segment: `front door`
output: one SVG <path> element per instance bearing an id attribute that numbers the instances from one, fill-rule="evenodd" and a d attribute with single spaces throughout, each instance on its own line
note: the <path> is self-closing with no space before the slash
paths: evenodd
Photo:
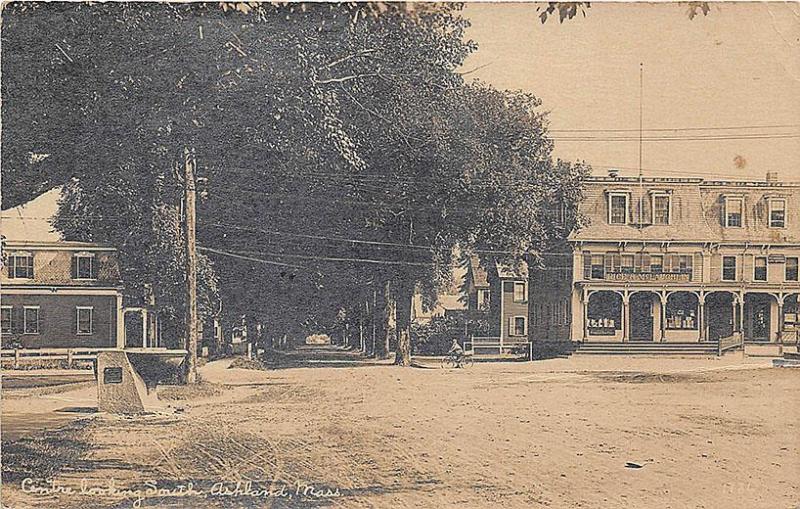
<path id="1" fill-rule="evenodd" d="M 770 333 L 770 303 L 762 300 L 752 302 L 751 313 L 751 340 L 756 341 L 768 341 Z"/>
<path id="2" fill-rule="evenodd" d="M 635 293 L 630 298 L 629 310 L 630 310 L 630 336 L 631 341 L 653 341 L 653 295 L 649 293 Z"/>

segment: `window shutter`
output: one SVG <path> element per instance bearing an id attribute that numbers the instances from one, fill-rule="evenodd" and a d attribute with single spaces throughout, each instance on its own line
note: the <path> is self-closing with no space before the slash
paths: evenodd
<path id="1" fill-rule="evenodd" d="M 641 266 L 642 272 L 648 272 L 650 271 L 651 259 L 650 255 L 646 253 L 643 253 L 641 259 Z"/>
<path id="2" fill-rule="evenodd" d="M 591 279 L 591 254 L 588 250 L 583 252 L 584 268 L 584 279 Z"/>
<path id="3" fill-rule="evenodd" d="M 612 260 L 614 256 L 613 254 L 607 254 L 604 258 L 604 269 L 606 273 L 610 273 L 613 272 L 614 267 L 613 266 Z"/>
<path id="4" fill-rule="evenodd" d="M 635 253 L 634 256 L 634 268 L 635 272 L 639 273 L 643 271 L 643 257 L 641 253 Z"/>
<path id="5" fill-rule="evenodd" d="M 514 327 L 514 318 L 515 317 L 511 316 L 508 319 L 508 331 L 507 335 L 509 336 L 514 335 L 515 332 Z"/>
<path id="6" fill-rule="evenodd" d="M 71 279 L 76 279 L 78 275 L 78 258 L 76 255 L 72 255 L 71 260 Z"/>
<path id="7" fill-rule="evenodd" d="M 703 258 L 700 253 L 695 253 L 693 258 L 692 269 L 692 281 L 702 281 L 704 275 L 703 273 L 704 269 Z"/>
<path id="8" fill-rule="evenodd" d="M 38 320 L 38 334 L 42 334 L 44 330 L 45 317 L 44 308 L 39 306 L 37 314 Z"/>
<path id="9" fill-rule="evenodd" d="M 12 255 L 11 254 L 8 258 L 8 277 L 10 278 L 14 278 L 15 269 L 16 257 Z"/>
<path id="10" fill-rule="evenodd" d="M 100 260 L 99 256 L 96 256 L 91 259 L 90 268 L 90 277 L 93 279 L 97 279 L 98 270 L 97 269 Z"/>

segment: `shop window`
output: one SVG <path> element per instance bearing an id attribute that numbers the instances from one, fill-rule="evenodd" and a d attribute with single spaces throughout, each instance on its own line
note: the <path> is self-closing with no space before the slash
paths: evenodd
<path id="1" fill-rule="evenodd" d="M 629 215 L 629 197 L 627 194 L 619 193 L 611 193 L 608 198 L 609 202 L 609 224 L 620 224 L 622 225 L 627 224 Z"/>
<path id="2" fill-rule="evenodd" d="M 525 302 L 527 299 L 526 288 L 526 284 L 523 282 L 514 282 L 513 291 L 513 298 L 514 302 L 521 303 Z"/>
<path id="3" fill-rule="evenodd" d="M 610 292 L 601 292 L 591 295 L 589 300 L 587 312 L 587 327 L 590 335 L 614 335 L 616 331 L 621 329 L 621 319 L 622 313 L 621 298 L 617 294 Z"/>
<path id="4" fill-rule="evenodd" d="M 725 197 L 725 205 L 724 209 L 725 219 L 724 223 L 725 227 L 743 227 L 743 209 L 744 207 L 743 198 L 739 197 Z"/>
<path id="5" fill-rule="evenodd" d="M 670 296 L 665 307 L 665 318 L 666 328 L 670 330 L 698 330 L 697 311 L 697 296 L 687 293 L 678 293 Z"/>
<path id="6" fill-rule="evenodd" d="M 630 274 L 634 272 L 634 255 L 621 255 L 621 272 L 625 274 Z"/>
<path id="7" fill-rule="evenodd" d="M 767 257 L 760 257 L 755 257 L 754 264 L 754 273 L 753 277 L 754 281 L 767 281 Z"/>
<path id="8" fill-rule="evenodd" d="M 3 306 L 0 309 L 0 332 L 4 334 L 11 333 L 12 331 L 12 324 L 13 308 L 10 306 Z"/>
<path id="9" fill-rule="evenodd" d="M 40 311 L 38 306 L 25 306 L 23 310 L 23 330 L 24 334 L 39 334 L 40 328 Z"/>
<path id="10" fill-rule="evenodd" d="M 671 200 L 669 194 L 654 194 L 652 198 L 652 204 L 653 224 L 662 225 L 666 225 L 670 224 L 671 206 Z"/>
<path id="11" fill-rule="evenodd" d="M 785 280 L 797 282 L 799 280 L 798 275 L 798 265 L 799 257 L 787 257 L 785 267 Z"/>
<path id="12" fill-rule="evenodd" d="M 605 275 L 604 257 L 601 253 L 601 255 L 591 255 L 591 279 L 604 279 Z"/>
<path id="13" fill-rule="evenodd" d="M 664 259 L 663 255 L 652 255 L 650 261 L 650 270 L 652 273 L 659 274 L 663 272 L 663 267 Z"/>
<path id="14" fill-rule="evenodd" d="M 769 200 L 769 226 L 772 228 L 785 228 L 786 224 L 786 200 L 774 198 Z"/>
<path id="15" fill-rule="evenodd" d="M 17 278 L 32 279 L 34 275 L 33 255 L 26 253 L 19 253 L 15 254 L 11 254 L 8 259 L 8 278 Z"/>
<path id="16" fill-rule="evenodd" d="M 724 256 L 722 264 L 722 281 L 736 281 L 736 256 Z"/>

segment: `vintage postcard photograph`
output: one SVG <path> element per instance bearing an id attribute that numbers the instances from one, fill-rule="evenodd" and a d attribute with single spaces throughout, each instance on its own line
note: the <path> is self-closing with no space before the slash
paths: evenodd
<path id="1" fill-rule="evenodd" d="M 149 2 L 5 1 L 0 16 L 0 452 L 2 509 L 504 508 L 509 509 L 800 509 L 800 2 Z"/>

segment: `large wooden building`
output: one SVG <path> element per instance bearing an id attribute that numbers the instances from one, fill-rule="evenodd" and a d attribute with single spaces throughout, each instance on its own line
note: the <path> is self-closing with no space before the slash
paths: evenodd
<path id="1" fill-rule="evenodd" d="M 620 342 L 713 342 L 721 338 L 742 337 L 747 342 L 794 342 L 800 323 L 798 316 L 800 241 L 800 182 L 779 182 L 772 173 L 763 181 L 713 181 L 689 178 L 592 177 L 585 182 L 585 198 L 579 210 L 589 223 L 571 236 L 563 253 L 548 253 L 544 266 L 531 272 L 530 338 L 534 341 Z"/>
<path id="2" fill-rule="evenodd" d="M 90 243 L 58 241 L 6 241 L 3 247 L 4 268 L 0 276 L 1 335 L 3 348 L 124 348 L 124 314 L 119 270 L 114 249 Z"/>

